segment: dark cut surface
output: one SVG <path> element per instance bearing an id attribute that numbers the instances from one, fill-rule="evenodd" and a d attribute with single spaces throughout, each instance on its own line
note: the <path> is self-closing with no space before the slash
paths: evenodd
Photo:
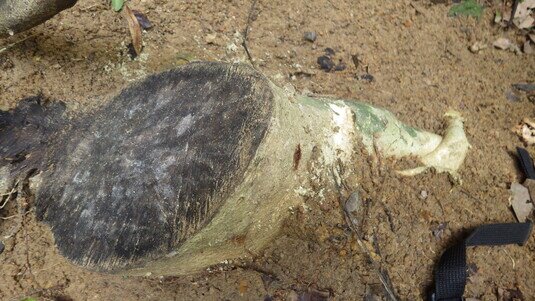
<path id="1" fill-rule="evenodd" d="M 20 176 L 24 177 L 26 172 L 40 168 L 44 154 L 54 140 L 54 137 L 65 127 L 66 119 L 64 116 L 65 106 L 62 102 L 54 102 L 44 99 L 40 96 L 35 96 L 21 100 L 16 108 L 8 111 L 0 111 L 0 167 L 8 166 L 11 172 L 16 179 Z"/>
<path id="2" fill-rule="evenodd" d="M 209 221 L 228 195 L 242 179 L 246 170 L 267 130 L 271 115 L 273 96 L 267 80 L 253 69 L 245 65 L 234 65 L 219 63 L 193 63 L 182 68 L 152 76 L 126 89 L 101 110 L 79 124 L 89 124 L 86 128 L 74 131 L 63 149 L 56 150 L 53 158 L 63 157 L 44 175 L 44 181 L 36 198 L 37 216 L 51 226 L 59 252 L 76 263 L 99 270 L 115 270 L 141 263 L 145 260 L 163 256 L 177 247 Z"/>

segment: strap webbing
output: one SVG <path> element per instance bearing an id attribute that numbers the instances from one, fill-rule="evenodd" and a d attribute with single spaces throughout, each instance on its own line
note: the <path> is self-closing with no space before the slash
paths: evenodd
<path id="1" fill-rule="evenodd" d="M 435 272 L 435 290 L 431 297 L 431 301 L 462 301 L 467 275 L 466 252 L 466 247 L 483 245 L 488 246 L 512 244 L 516 244 L 523 245 L 529 237 L 532 227 L 532 222 L 524 223 L 491 224 L 478 227 L 466 240 L 446 250 L 442 256 Z"/>
<path id="2" fill-rule="evenodd" d="M 535 170 L 532 158 L 530 157 L 529 153 L 526 149 L 518 147 L 517 148 L 517 152 L 519 159 L 519 160 L 521 167 L 527 178 L 531 179 L 535 179 Z"/>
<path id="3" fill-rule="evenodd" d="M 471 246 L 488 246 L 512 244 L 524 245 L 529 237 L 532 229 L 532 222 L 525 223 L 492 224 L 481 226 L 474 230 L 470 236 L 461 243 L 447 249 L 441 257 L 437 268 L 435 272 L 435 289 L 431 296 L 431 301 L 462 301 L 467 277 L 466 252 L 466 247 Z M 531 179 L 535 179 L 535 168 L 531 157 L 526 149 L 517 147 L 517 151 L 520 165 L 527 178 Z"/>

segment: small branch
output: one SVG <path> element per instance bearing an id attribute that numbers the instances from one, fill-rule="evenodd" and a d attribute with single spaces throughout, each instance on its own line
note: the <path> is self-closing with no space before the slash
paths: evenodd
<path id="1" fill-rule="evenodd" d="M 358 244 L 360 248 L 366 255 L 368 259 L 372 264 L 387 294 L 390 301 L 396 301 L 398 300 L 395 295 L 395 291 L 390 280 L 387 270 L 382 267 L 380 262 L 375 261 L 373 257 L 368 249 L 365 245 L 360 238 L 360 234 L 357 228 L 358 228 L 351 217 L 351 213 L 348 211 L 346 206 L 343 206 L 344 210 L 343 209 L 346 222 L 349 227 L 354 233 Z"/>
<path id="2" fill-rule="evenodd" d="M 4 47 L 0 48 L 0 54 L 5 51 L 6 51 L 11 48 L 29 39 L 38 35 L 39 34 L 33 34 L 11 44 L 9 44 Z"/>
<path id="3" fill-rule="evenodd" d="M 514 17 L 516 13 L 517 9 L 518 6 L 520 1 L 518 0 L 514 0 L 513 3 L 511 15 L 507 25 L 509 27 L 511 27 L 513 24 Z"/>
<path id="4" fill-rule="evenodd" d="M 242 46 L 243 46 L 246 53 L 251 64 L 254 65 L 252 55 L 251 55 L 247 45 L 248 39 L 248 35 L 250 27 L 251 24 L 253 20 L 253 16 L 256 5 L 258 1 L 259 0 L 252 0 L 252 2 L 249 10 L 247 22 L 243 34 L 243 39 Z"/>
<path id="5" fill-rule="evenodd" d="M 8 233 L 2 237 L 2 240 L 6 240 L 14 236 L 18 233 L 22 226 L 23 220 L 25 214 L 24 210 L 24 206 L 22 204 L 22 197 L 19 193 L 15 199 L 17 207 L 17 215 L 16 213 L 17 220 L 16 224 L 12 227 Z M 15 188 L 16 187 L 20 187 L 21 185 L 16 184 Z M 17 191 L 21 191 L 18 188 Z"/>

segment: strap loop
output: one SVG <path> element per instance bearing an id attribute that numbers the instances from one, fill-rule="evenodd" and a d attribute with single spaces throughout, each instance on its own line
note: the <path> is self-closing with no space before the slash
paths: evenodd
<path id="1" fill-rule="evenodd" d="M 466 252 L 466 247 L 473 246 L 491 246 L 511 244 L 524 245 L 529 238 L 533 225 L 530 221 L 525 223 L 517 223 L 495 224 L 483 225 L 474 230 L 470 236 L 461 243 L 447 249 L 442 255 L 435 273 L 435 289 L 431 297 L 431 301 L 462 301 L 467 277 Z"/>

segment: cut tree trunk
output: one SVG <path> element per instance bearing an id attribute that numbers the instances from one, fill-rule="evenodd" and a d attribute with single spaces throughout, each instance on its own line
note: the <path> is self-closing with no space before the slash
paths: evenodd
<path id="1" fill-rule="evenodd" d="M 75 4 L 77 0 L 0 0 L 0 37 L 8 36 L 29 29 L 46 21 L 63 10 L 71 7 Z"/>
<path id="2" fill-rule="evenodd" d="M 248 65 L 202 62 L 152 76 L 126 89 L 99 111 L 69 124 L 63 134 L 39 140 L 46 146 L 45 157 L 33 157 L 42 172 L 33 178 L 38 218 L 50 225 L 60 252 L 75 263 L 95 270 L 133 275 L 178 275 L 196 272 L 227 260 L 248 257 L 259 252 L 276 237 L 283 222 L 293 208 L 302 204 L 313 179 L 326 187 L 340 186 L 352 174 L 340 171 L 343 166 L 359 167 L 357 162 L 368 159 L 362 153 L 395 158 L 410 156 L 418 158 L 423 166 L 400 173 L 412 175 L 431 167 L 455 175 L 469 148 L 460 115 L 452 111 L 447 114 L 449 124 L 443 137 L 405 125 L 387 111 L 361 102 L 299 95 L 289 89 L 281 89 Z"/>

